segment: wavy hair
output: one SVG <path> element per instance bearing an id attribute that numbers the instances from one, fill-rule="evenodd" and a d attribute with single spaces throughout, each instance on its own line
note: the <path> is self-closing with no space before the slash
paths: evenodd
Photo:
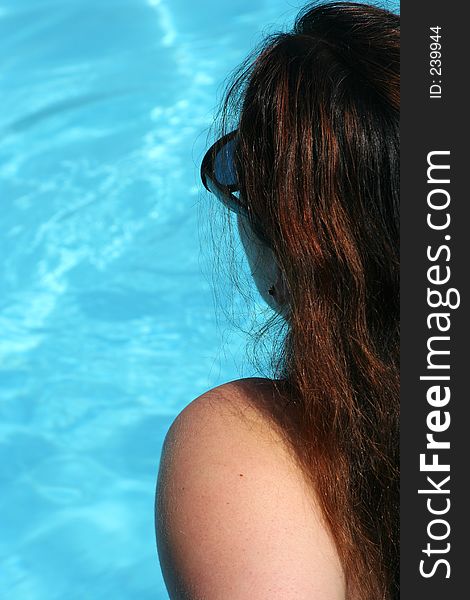
<path id="1" fill-rule="evenodd" d="M 347 2 L 316 2 L 299 13 L 292 31 L 268 36 L 259 52 L 248 58 L 227 91 L 222 107 L 222 133 L 233 109 L 237 114 L 239 141 L 236 160 L 243 201 L 253 226 L 261 226 L 282 271 L 289 301 L 279 388 L 291 408 L 276 418 L 285 432 L 296 458 L 315 490 L 327 524 L 334 539 L 345 572 L 349 598 L 364 600 L 398 599 L 399 531 L 399 142 L 400 65 L 399 16 L 375 5 Z"/>

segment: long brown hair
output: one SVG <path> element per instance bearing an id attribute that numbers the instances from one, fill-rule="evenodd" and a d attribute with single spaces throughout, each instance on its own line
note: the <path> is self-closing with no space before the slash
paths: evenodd
<path id="1" fill-rule="evenodd" d="M 399 15 L 371 5 L 346 2 L 317 2 L 307 7 L 297 18 L 292 31 L 271 35 L 254 57 L 249 58 L 228 90 L 222 110 L 224 128 L 230 109 L 239 106 L 237 164 L 242 198 L 254 225 L 261 226 L 282 270 L 289 301 L 281 378 L 295 417 L 287 425 L 287 412 L 283 426 L 302 469 L 312 482 L 341 558 L 348 585 L 348 599 L 373 600 L 398 598 L 399 531 L 398 526 L 399 457 L 398 452 L 399 384 Z"/>

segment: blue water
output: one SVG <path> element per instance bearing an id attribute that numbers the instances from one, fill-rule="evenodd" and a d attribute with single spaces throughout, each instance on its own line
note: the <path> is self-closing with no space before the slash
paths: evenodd
<path id="1" fill-rule="evenodd" d="M 174 416 L 198 394 L 222 382 L 253 372 L 244 368 L 244 335 L 230 334 L 224 314 L 216 320 L 209 273 L 211 268 L 210 250 L 200 243 L 198 213 L 202 192 L 197 173 L 223 80 L 255 44 L 266 27 L 288 25 L 302 4 L 279 0 L 198 1 L 175 0 L 0 0 L 0 292 L 0 597 L 10 600 L 167 599 L 155 550 L 153 506 L 155 481 L 163 438 Z"/>

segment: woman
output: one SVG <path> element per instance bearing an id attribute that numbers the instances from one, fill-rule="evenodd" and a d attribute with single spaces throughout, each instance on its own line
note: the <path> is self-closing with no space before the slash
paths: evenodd
<path id="1" fill-rule="evenodd" d="M 398 598 L 399 234 L 399 16 L 362 3 L 316 3 L 299 15 L 292 32 L 271 36 L 229 90 L 223 111 L 226 116 L 230 106 L 241 106 L 237 130 L 225 135 L 210 149 L 202 164 L 202 181 L 237 217 L 240 234 L 258 288 L 266 301 L 285 317 L 287 328 L 281 371 L 272 379 L 244 379 L 216 387 L 191 403 L 176 419 L 167 436 L 157 485 L 157 543 L 163 572 L 171 599 L 238 600 L 244 599 L 375 600 Z"/>

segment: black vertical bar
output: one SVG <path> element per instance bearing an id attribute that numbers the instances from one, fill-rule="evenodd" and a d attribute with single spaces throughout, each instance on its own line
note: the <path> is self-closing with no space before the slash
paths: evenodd
<path id="1" fill-rule="evenodd" d="M 401 598 L 405 600 L 459 599 L 469 597 L 466 582 L 470 569 L 467 563 L 469 532 L 467 508 L 470 503 L 467 487 L 470 435 L 469 396 L 464 376 L 470 369 L 467 341 L 469 332 L 467 307 L 470 252 L 469 192 L 466 185 L 469 171 L 467 142 L 469 130 L 468 103 L 466 96 L 469 75 L 468 54 L 465 41 L 468 33 L 468 7 L 465 2 L 402 0 L 401 5 L 401 457 Z M 429 162 L 450 168 L 436 168 L 427 173 Z M 420 467 L 420 455 L 425 456 Z"/>

